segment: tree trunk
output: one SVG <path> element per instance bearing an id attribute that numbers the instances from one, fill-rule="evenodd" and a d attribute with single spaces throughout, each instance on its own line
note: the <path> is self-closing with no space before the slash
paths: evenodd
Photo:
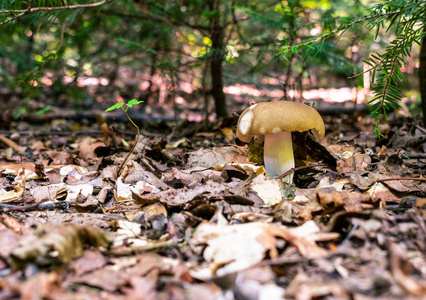
<path id="1" fill-rule="evenodd" d="M 419 77 L 419 85 L 421 97 L 421 103 L 423 118 L 422 116 L 423 124 L 425 127 L 426 125 L 426 38 L 424 38 L 422 42 L 422 46 L 421 47 L 419 60 L 419 62 L 420 60 L 418 73 Z"/>
<path id="2" fill-rule="evenodd" d="M 210 11 L 217 11 L 217 13 L 214 13 L 212 17 L 211 37 L 212 43 L 212 51 L 210 54 L 210 66 L 212 85 L 211 93 L 214 99 L 216 116 L 219 118 L 227 116 L 227 112 L 226 99 L 225 95 L 223 91 L 223 73 L 222 64 L 224 53 L 224 28 L 220 24 L 220 14 L 218 4 L 218 0 L 210 0 L 209 5 Z"/>

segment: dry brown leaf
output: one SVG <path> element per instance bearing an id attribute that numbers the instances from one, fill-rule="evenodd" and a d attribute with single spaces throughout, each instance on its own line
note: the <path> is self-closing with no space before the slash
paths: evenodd
<path id="1" fill-rule="evenodd" d="M 49 272 L 51 273 L 40 272 L 26 281 L 20 289 L 21 291 L 21 298 L 19 298 L 23 300 L 46 299 L 52 297 L 54 294 L 55 289 L 59 288 L 59 281 L 60 279 L 57 272 Z"/>
<path id="2" fill-rule="evenodd" d="M 0 231 L 0 256 L 3 258 L 7 258 L 14 250 L 19 244 L 19 235 L 15 233 L 12 229 L 4 229 Z"/>
<path id="3" fill-rule="evenodd" d="M 420 282 L 408 274 L 404 271 L 410 268 L 407 265 L 408 263 L 404 257 L 404 252 L 400 245 L 392 244 L 390 246 L 390 265 L 392 274 L 397 283 L 406 291 L 413 296 L 422 297 L 426 296 L 426 281 Z"/>
<path id="4" fill-rule="evenodd" d="M 351 156 L 347 158 L 340 160 L 337 161 L 337 164 L 336 171 L 341 174 L 343 173 L 347 173 L 355 171 L 363 171 L 367 169 L 371 163 L 371 157 L 367 154 L 362 154 L 356 153 Z"/>
<path id="5" fill-rule="evenodd" d="M 0 189 L 0 202 L 7 202 L 16 200 L 22 196 L 24 195 L 26 184 L 26 176 L 25 169 L 20 169 L 14 181 L 14 186 L 12 186 L 12 190 L 6 189 Z"/>
<path id="6" fill-rule="evenodd" d="M 124 286 L 127 282 L 127 276 L 125 272 L 121 272 L 115 269 L 111 266 L 112 267 L 106 267 L 80 276 L 73 279 L 73 283 L 85 284 L 87 285 L 96 287 L 108 292 L 113 292 L 117 290 L 122 286 Z"/>
<path id="7" fill-rule="evenodd" d="M 34 188 L 31 192 L 32 195 L 36 200 L 38 202 L 49 200 L 54 200 L 62 197 L 66 194 L 67 190 L 67 185 L 64 183 L 61 183 L 57 184 L 52 184 L 48 186 L 41 186 Z"/>
<path id="8" fill-rule="evenodd" d="M 92 138 L 85 138 L 81 143 L 79 147 L 79 157 L 85 161 L 88 162 L 96 160 L 98 156 L 95 152 L 98 148 L 102 147 L 106 147 L 105 143 L 101 141 L 98 141 Z"/>
<path id="9" fill-rule="evenodd" d="M 198 244 L 207 244 L 203 254 L 205 260 L 209 263 L 209 267 L 213 275 L 221 276 L 246 269 L 262 261 L 267 253 L 273 259 L 278 258 L 277 241 L 277 237 L 283 238 L 298 249 L 301 254 L 307 257 L 318 257 L 326 254 L 327 250 L 321 248 L 315 243 L 316 239 L 316 234 L 319 233 L 319 229 L 313 222 L 309 222 L 297 228 L 288 228 L 280 225 L 254 222 L 254 223 L 227 225 L 204 223 L 199 225 L 193 236 L 193 241 Z M 335 239 L 338 235 L 334 234 L 330 234 L 329 238 Z M 198 272 L 194 272 L 194 276 L 197 276 Z M 321 235 L 321 239 L 324 239 L 324 235 Z"/>
<path id="10" fill-rule="evenodd" d="M 112 238 L 111 234 L 94 227 L 84 226 L 70 224 L 68 225 L 50 225 L 44 226 L 42 231 L 40 231 L 38 236 L 32 235 L 21 240 L 18 247 L 14 250 L 11 256 L 15 264 L 18 268 L 22 268 L 28 263 L 34 263 L 42 266 L 60 263 L 68 263 L 83 254 L 84 247 L 91 246 L 96 248 L 109 246 L 112 242 Z"/>
<path id="11" fill-rule="evenodd" d="M 191 167 L 199 166 L 205 168 L 210 168 L 214 166 L 232 163 L 248 163 L 247 154 L 239 147 L 234 147 L 225 147 L 209 149 L 204 149 L 202 148 L 194 152 L 189 153 L 188 161 L 187 165 Z"/>
<path id="12" fill-rule="evenodd" d="M 146 195 L 140 195 L 136 198 L 134 198 L 135 202 L 142 205 L 155 203 L 159 201 L 169 207 L 186 207 L 187 210 L 191 206 L 191 202 L 207 200 L 211 201 L 226 200 L 236 204 L 251 205 L 259 206 L 259 205 L 263 204 L 260 198 L 254 193 L 242 182 L 238 180 L 234 180 L 231 182 L 220 183 L 213 181 L 209 181 L 203 184 L 198 185 L 191 189 L 184 188 L 180 189 L 172 189 L 154 194 Z"/>
<path id="13" fill-rule="evenodd" d="M 264 174 L 267 172 L 264 170 L 264 166 L 257 166 L 251 163 L 228 163 L 230 164 L 226 164 L 214 166 L 211 169 L 219 171 L 223 171 L 228 166 L 230 166 L 238 169 L 245 172 L 249 175 L 254 175 L 252 174 L 259 175 Z"/>
<path id="14" fill-rule="evenodd" d="M 194 167 L 184 170 L 180 170 L 176 168 L 172 168 L 174 178 L 180 180 L 184 186 L 191 188 L 203 182 L 208 180 L 212 180 L 218 182 L 224 182 L 225 178 L 222 176 L 222 172 L 204 168 L 200 167 Z"/>
<path id="15" fill-rule="evenodd" d="M 250 185 L 250 188 L 255 191 L 258 195 L 264 202 L 267 205 L 272 206 L 279 203 L 283 198 L 281 187 L 280 180 L 269 180 L 262 174 L 253 179 Z"/>
<path id="16" fill-rule="evenodd" d="M 82 276 L 81 275 L 100 268 L 106 265 L 107 264 L 107 260 L 105 256 L 100 253 L 99 251 L 85 250 L 82 256 L 76 260 L 71 263 L 71 267 L 74 272 L 76 277 Z"/>

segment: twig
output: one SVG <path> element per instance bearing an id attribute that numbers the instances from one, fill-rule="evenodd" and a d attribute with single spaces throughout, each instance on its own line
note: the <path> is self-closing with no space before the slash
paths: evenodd
<path id="1" fill-rule="evenodd" d="M 34 211 L 47 209 L 48 210 L 61 209 L 65 209 L 74 203 L 63 201 L 59 202 L 51 203 L 44 204 L 38 203 L 31 205 L 24 206 L 7 204 L 3 203 L 0 203 L 0 211 L 4 212 L 17 211 Z"/>
<path id="2" fill-rule="evenodd" d="M 14 150 L 19 153 L 23 151 L 24 148 L 23 148 L 18 145 L 13 141 L 11 139 L 7 138 L 2 135 L 0 135 L 0 143 L 2 143 L 6 145 L 8 147 L 12 148 Z"/>
<path id="3" fill-rule="evenodd" d="M 127 109 L 123 109 L 123 110 L 131 124 L 137 129 L 137 133 L 136 140 L 133 146 L 120 166 L 117 173 L 117 176 L 119 176 L 125 164 L 134 150 L 136 146 L 139 141 L 140 133 L 139 127 L 136 125 L 130 117 L 127 111 Z"/>
<path id="4" fill-rule="evenodd" d="M 379 179 L 375 182 L 395 181 L 412 180 L 415 181 L 426 181 L 426 178 L 385 178 L 383 179 Z"/>
<path id="5" fill-rule="evenodd" d="M 389 52 L 381 58 L 376 64 L 372 66 L 368 69 L 364 70 L 364 71 L 351 76 L 347 77 L 348 79 L 352 79 L 371 71 L 377 69 L 386 59 L 390 57 L 393 53 Z M 393 46 L 394 49 L 398 47 L 403 43 L 404 43 L 404 40 L 401 41 Z M 395 57 L 391 73 L 393 72 L 396 58 Z M 411 36 L 416 35 L 417 35 L 417 31 L 416 31 L 412 33 Z M 421 29 L 418 31 L 422 32 L 423 30 Z"/>
<path id="6" fill-rule="evenodd" d="M 0 10 L 0 14 L 27 14 L 39 11 L 47 11 L 66 10 L 70 10 L 86 8 L 91 8 L 101 6 L 109 2 L 115 1 L 113 0 L 104 0 L 99 2 L 86 4 L 79 4 L 63 6 L 47 7 L 29 7 L 28 9 L 22 10 Z"/>
<path id="7" fill-rule="evenodd" d="M 162 241 L 163 242 L 154 243 L 144 246 L 131 247 L 131 251 L 124 251 L 118 252 L 108 251 L 104 252 L 105 255 L 112 256 L 120 257 L 125 256 L 130 256 L 135 254 L 136 253 L 153 250 L 161 248 L 177 246 L 177 242 L 175 240 L 171 239 L 170 240 Z"/>
<path id="8" fill-rule="evenodd" d="M 302 47 L 314 44 L 326 39 L 332 36 L 341 31 L 344 31 L 353 26 L 359 23 L 363 23 L 363 22 L 371 19 L 375 19 L 381 17 L 389 16 L 401 13 L 405 8 L 409 6 L 409 4 L 407 4 L 399 10 L 391 12 L 384 13 L 372 15 L 362 18 L 356 20 L 345 25 L 343 25 L 339 27 L 334 30 L 329 32 L 309 41 L 292 46 L 288 46 L 287 49 Z"/>
<path id="9" fill-rule="evenodd" d="M 4 25 L 17 19 L 18 19 L 26 14 L 27 13 L 23 13 L 19 14 L 10 18 L 5 20 L 6 21 L 0 22 L 0 28 L 3 24 Z M 1 14 L 4 11 L 0 11 Z"/>
<path id="10" fill-rule="evenodd" d="M 300 170 L 307 169 L 312 167 L 323 166 L 327 166 L 330 164 L 326 163 L 315 163 L 317 164 L 312 164 L 295 168 L 291 168 L 291 169 L 285 172 L 285 173 L 275 179 L 281 179 L 292 173 Z"/>
<path id="11" fill-rule="evenodd" d="M 92 8 L 104 5 L 106 3 L 114 1 L 115 0 L 104 0 L 96 3 L 84 4 L 78 4 L 65 6 L 49 7 L 35 7 L 31 8 L 29 3 L 29 5 L 28 9 L 22 10 L 0 10 L 0 14 L 8 14 L 12 15 L 14 15 L 9 18 L 0 23 L 0 27 L 4 25 L 20 18 L 24 16 L 25 15 L 35 12 L 42 11 L 49 11 L 68 10 L 72 10 L 86 8 Z"/>
<path id="12" fill-rule="evenodd" d="M 399 153 L 398 156 L 401 159 L 426 159 L 426 153 L 413 153 L 405 152 L 403 153 Z"/>

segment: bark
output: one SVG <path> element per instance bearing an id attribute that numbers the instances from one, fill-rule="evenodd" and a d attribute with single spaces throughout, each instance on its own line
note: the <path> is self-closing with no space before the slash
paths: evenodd
<path id="1" fill-rule="evenodd" d="M 151 54 L 150 61 L 151 59 L 150 68 L 149 85 L 146 93 L 143 98 L 144 98 L 145 104 L 148 103 L 153 93 L 153 84 L 152 79 L 154 75 L 155 75 L 157 70 L 156 66 L 158 58 L 158 53 L 160 49 L 160 39 L 156 39 L 154 47 L 154 51 Z"/>
<path id="2" fill-rule="evenodd" d="M 426 125 L 426 39 L 424 38 L 422 42 L 419 59 L 420 61 L 418 73 L 419 79 L 419 85 L 421 97 L 421 105 L 423 117 L 422 116 L 423 124 L 425 127 Z"/>
<path id="3" fill-rule="evenodd" d="M 212 51 L 210 59 L 210 66 L 212 85 L 211 93 L 214 99 L 215 107 L 215 111 L 218 118 L 225 117 L 228 115 L 227 112 L 226 99 L 225 95 L 223 91 L 223 70 L 222 65 L 224 53 L 224 28 L 220 24 L 220 13 L 215 13 L 212 17 L 211 37 L 212 43 Z M 219 10 L 217 0 L 213 0 L 209 1 L 209 5 L 210 11 Z"/>

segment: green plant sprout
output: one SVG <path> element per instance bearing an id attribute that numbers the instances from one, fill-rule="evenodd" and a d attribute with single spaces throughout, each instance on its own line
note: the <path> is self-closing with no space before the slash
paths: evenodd
<path id="1" fill-rule="evenodd" d="M 124 108 L 125 103 L 117 103 L 114 105 L 106 109 L 105 112 L 107 112 L 115 110 L 121 108 L 132 125 L 136 128 L 137 132 L 137 134 L 135 142 L 133 146 L 127 155 L 125 159 L 121 164 L 116 175 L 119 176 L 123 168 L 129 157 L 135 149 L 136 145 L 139 140 L 140 132 L 139 128 L 133 121 L 130 117 L 128 113 L 128 109 L 133 107 L 133 106 L 141 103 L 145 101 L 139 101 L 135 99 L 133 99 L 126 103 L 126 107 Z"/>

